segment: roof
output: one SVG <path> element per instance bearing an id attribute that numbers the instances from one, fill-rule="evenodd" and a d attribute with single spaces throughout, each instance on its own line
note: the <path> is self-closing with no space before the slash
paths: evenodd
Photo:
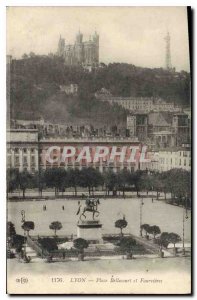
<path id="1" fill-rule="evenodd" d="M 165 114 L 167 113 L 161 112 L 151 112 L 149 115 L 149 124 L 155 126 L 170 126 L 171 124 L 171 116 L 169 119 L 169 115 Z"/>

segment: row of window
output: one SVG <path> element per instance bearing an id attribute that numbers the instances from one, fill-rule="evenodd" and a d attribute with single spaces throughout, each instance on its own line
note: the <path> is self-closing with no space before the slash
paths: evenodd
<path id="1" fill-rule="evenodd" d="M 171 158 L 160 158 L 159 160 L 161 164 L 169 164 L 173 165 L 173 159 Z M 186 166 L 187 164 L 187 159 L 184 159 L 182 164 L 182 159 L 179 159 L 179 162 L 177 158 L 175 158 L 174 161 L 175 166 L 176 166 L 180 165 L 179 166 L 183 165 Z M 189 159 L 188 164 L 190 167 L 191 165 L 191 159 Z"/>
<path id="2" fill-rule="evenodd" d="M 17 165 L 20 163 L 19 157 L 17 155 L 14 159 L 14 164 Z M 31 165 L 32 164 L 35 164 L 36 161 L 35 156 L 32 156 L 30 160 Z M 24 164 L 28 164 L 28 162 L 27 157 L 23 157 L 23 159 L 22 163 Z M 8 164 L 11 165 L 11 156 L 8 156 L 7 159 Z"/>
<path id="3" fill-rule="evenodd" d="M 21 149 L 22 148 L 17 148 L 13 149 L 14 151 L 14 153 L 19 153 L 20 149 L 24 154 L 25 153 L 29 152 L 27 151 L 30 150 L 31 154 L 32 153 L 36 153 L 35 152 L 36 149 L 31 148 L 31 149 L 28 148 L 28 149 L 26 148 Z M 9 147 L 7 150 L 8 155 L 9 154 L 11 154 L 11 150 Z"/>

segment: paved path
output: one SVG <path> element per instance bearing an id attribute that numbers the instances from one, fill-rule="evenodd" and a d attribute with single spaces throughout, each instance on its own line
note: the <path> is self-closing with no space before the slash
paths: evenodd
<path id="1" fill-rule="evenodd" d="M 159 245 L 155 244 L 154 244 L 150 241 L 144 239 L 144 238 L 136 236 L 132 234 L 130 235 L 140 244 L 144 246 L 145 246 L 146 249 L 155 254 L 155 252 L 159 253 L 160 249 Z M 164 253 L 164 257 L 172 257 L 173 255 L 172 253 L 167 250 L 162 249 L 162 250 Z"/>

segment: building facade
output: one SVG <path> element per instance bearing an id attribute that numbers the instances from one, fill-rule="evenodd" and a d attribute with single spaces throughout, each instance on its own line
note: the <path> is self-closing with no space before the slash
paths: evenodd
<path id="1" fill-rule="evenodd" d="M 83 34 L 79 31 L 76 37 L 75 44 L 71 45 L 65 43 L 65 39 L 60 36 L 60 38 L 58 44 L 57 55 L 63 57 L 66 65 L 81 65 L 85 67 L 91 66 L 94 67 L 98 67 L 99 61 L 99 36 L 95 30 L 95 33 L 91 36 L 90 36 L 88 41 L 83 41 Z"/>
<path id="2" fill-rule="evenodd" d="M 149 160 L 146 167 L 149 171 L 159 172 L 159 173 L 171 170 L 172 169 L 182 169 L 187 171 L 191 171 L 191 150 L 189 145 L 184 145 L 184 146 L 176 148 L 175 147 L 166 149 L 162 149 L 158 151 L 152 151 L 147 153 L 147 156 Z"/>
<path id="3" fill-rule="evenodd" d="M 184 113 L 175 113 L 168 111 L 170 112 L 160 112 L 140 113 L 140 112 L 127 115 L 127 129 L 129 132 L 130 136 L 136 136 L 140 141 L 147 142 L 149 141 L 153 147 L 157 149 L 161 148 L 174 147 L 180 146 L 184 143 L 190 143 L 190 123 L 188 115 Z"/>
<path id="4" fill-rule="evenodd" d="M 38 160 L 39 154 L 38 131 L 33 129 L 14 129 L 7 131 L 7 168 L 15 168 L 19 170 L 20 172 L 25 171 L 27 171 L 33 173 L 38 170 L 39 166 L 39 158 Z"/>
<path id="5" fill-rule="evenodd" d="M 141 152 L 142 144 L 135 138 L 91 138 L 93 139 L 85 138 L 45 138 L 39 139 L 38 131 L 33 129 L 10 129 L 7 134 L 7 168 L 13 168 L 17 169 L 21 172 L 26 171 L 33 173 L 41 168 L 44 169 L 58 167 L 69 169 L 80 169 L 90 167 L 92 167 L 98 170 L 102 173 L 109 170 L 116 172 L 125 169 L 132 171 L 139 169 L 139 168 L 144 169 L 143 161 L 139 165 L 139 159 L 132 161 L 128 161 L 131 156 L 132 147 L 137 147 Z M 111 162 L 109 158 L 110 154 L 105 157 L 101 158 L 96 162 L 89 162 L 85 159 L 82 159 L 77 163 L 77 156 L 85 146 L 89 147 L 91 155 L 94 155 L 96 151 L 96 147 L 104 146 L 109 148 L 109 153 L 111 153 L 113 147 L 115 147 L 117 152 L 121 152 L 126 146 L 125 160 L 121 161 L 119 154 L 116 159 Z M 47 157 L 48 149 L 54 147 L 60 149 L 60 153 L 63 153 L 65 147 L 74 147 L 76 150 L 75 156 L 66 158 L 63 162 L 60 160 L 51 162 Z M 57 155 L 55 151 L 52 154 L 52 159 L 56 159 Z M 136 155 L 139 157 L 139 151 Z"/>
<path id="6" fill-rule="evenodd" d="M 162 111 L 167 112 L 171 111 L 172 112 L 181 112 L 182 108 L 178 106 L 175 106 L 173 102 L 167 102 L 164 100 L 160 98 L 148 97 L 116 97 L 111 94 L 107 89 L 103 88 L 101 90 L 95 93 L 95 97 L 100 100 L 102 101 L 106 101 L 112 105 L 116 104 L 130 111 L 131 112 L 143 112 L 147 113 L 152 112 L 158 112 Z"/>
<path id="7" fill-rule="evenodd" d="M 78 91 L 78 84 L 72 84 L 68 85 L 60 85 L 60 91 L 66 93 L 68 95 L 77 95 Z"/>
<path id="8" fill-rule="evenodd" d="M 175 150 L 171 149 L 164 151 L 159 151 L 159 161 L 157 169 L 160 172 L 167 171 L 174 168 L 180 168 L 189 171 L 191 170 L 191 150 L 188 148 L 183 147 L 185 148 L 173 149 Z"/>

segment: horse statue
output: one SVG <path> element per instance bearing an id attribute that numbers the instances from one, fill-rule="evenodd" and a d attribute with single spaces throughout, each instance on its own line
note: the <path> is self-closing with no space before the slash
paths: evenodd
<path id="1" fill-rule="evenodd" d="M 98 210 L 98 204 L 100 204 L 100 203 L 99 199 L 92 199 L 88 198 L 87 200 L 86 198 L 86 202 L 84 207 L 83 208 L 82 212 L 79 217 L 81 221 L 82 219 L 81 220 L 82 215 L 86 220 L 86 216 L 85 213 L 87 212 L 91 212 L 92 214 L 93 221 L 96 213 L 98 218 L 99 213 L 100 214 Z M 80 213 L 82 205 L 81 204 L 79 200 L 78 203 L 79 207 L 76 215 L 78 215 Z"/>

